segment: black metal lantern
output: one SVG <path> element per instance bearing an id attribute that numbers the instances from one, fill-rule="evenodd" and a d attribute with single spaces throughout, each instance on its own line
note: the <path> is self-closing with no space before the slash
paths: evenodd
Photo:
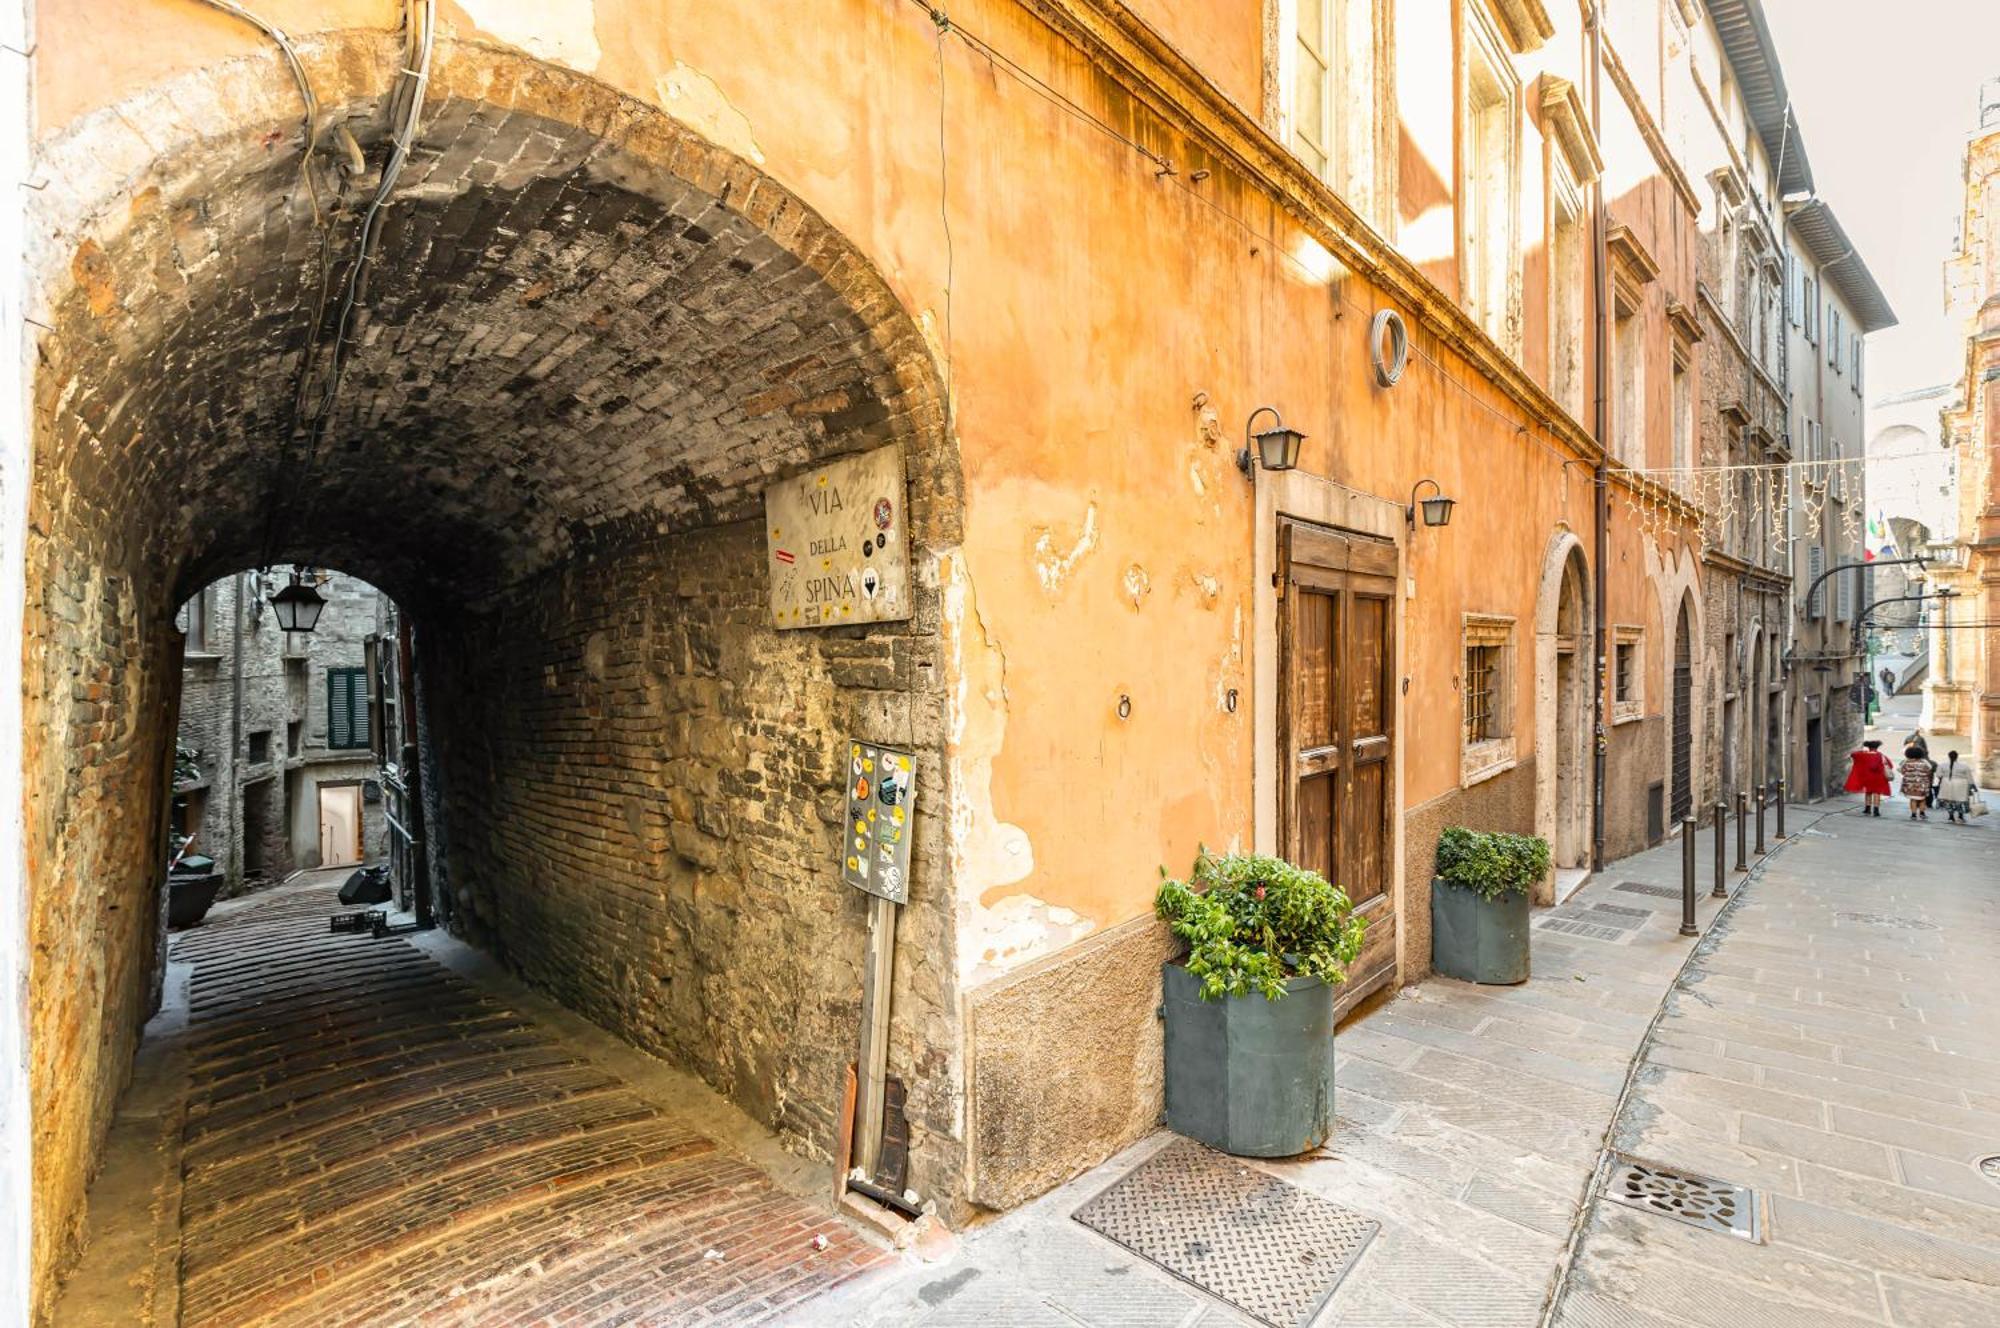
<path id="1" fill-rule="evenodd" d="M 1414 528 L 1417 510 L 1421 506 L 1424 524 L 1428 527 L 1448 527 L 1456 500 L 1442 494 L 1441 487 L 1434 479 L 1425 478 L 1413 486 L 1410 505 L 1406 509 L 1406 523 Z M 1415 494 L 1426 484 L 1432 485 L 1434 495 L 1418 501 Z"/>
<path id="2" fill-rule="evenodd" d="M 270 600 L 279 625 L 286 632 L 310 632 L 314 630 L 325 606 L 325 600 L 313 585 L 304 583 L 298 571 L 294 569 L 288 584 L 273 594 Z"/>
<path id="3" fill-rule="evenodd" d="M 1261 406 L 1246 421 L 1245 447 L 1238 454 L 1238 468 L 1247 476 L 1252 475 L 1256 464 L 1269 471 L 1287 471 L 1297 467 L 1304 434 L 1284 424 L 1275 407 Z M 1274 424 L 1251 433 L 1250 425 L 1265 411 L 1273 416 Z"/>

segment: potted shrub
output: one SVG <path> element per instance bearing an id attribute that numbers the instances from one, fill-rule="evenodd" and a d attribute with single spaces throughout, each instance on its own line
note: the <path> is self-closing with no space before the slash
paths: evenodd
<path id="1" fill-rule="evenodd" d="M 1432 957 L 1434 970 L 1442 975 L 1485 984 L 1518 984 L 1530 976 L 1530 889 L 1548 870 L 1551 852 L 1547 841 L 1537 837 L 1452 827 L 1445 829 L 1438 842 L 1432 893 Z"/>
<path id="2" fill-rule="evenodd" d="M 1188 946 L 1186 956 L 1163 965 L 1166 1106 L 1168 1127 L 1228 1153 L 1261 1157 L 1290 1156 L 1315 1148 L 1330 1135 L 1333 1112 L 1333 990 L 1360 949 L 1365 923 L 1353 916 L 1349 898 L 1319 875 L 1266 855 L 1211 855 L 1203 849 L 1187 881 L 1162 878 L 1155 911 Z"/>

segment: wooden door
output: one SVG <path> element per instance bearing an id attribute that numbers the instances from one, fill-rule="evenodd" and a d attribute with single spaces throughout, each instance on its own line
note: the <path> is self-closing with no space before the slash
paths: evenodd
<path id="1" fill-rule="evenodd" d="M 1394 627 L 1396 550 L 1384 541 L 1289 521 L 1280 528 L 1279 791 L 1280 851 L 1291 860 L 1324 875 L 1345 891 L 1368 922 L 1366 942 L 1338 999 L 1342 1011 L 1394 976 L 1396 923 L 1393 886 L 1394 768 Z"/>
<path id="2" fill-rule="evenodd" d="M 353 785 L 328 787 L 323 785 L 318 789 L 321 867 L 356 865 L 361 861 L 361 816 L 360 787 Z"/>

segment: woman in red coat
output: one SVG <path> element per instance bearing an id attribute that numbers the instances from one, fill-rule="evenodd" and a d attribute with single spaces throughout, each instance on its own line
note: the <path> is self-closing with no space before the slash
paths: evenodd
<path id="1" fill-rule="evenodd" d="M 1846 792 L 1865 794 L 1864 815 L 1880 816 L 1880 800 L 1891 792 L 1891 764 L 1880 750 L 1880 740 L 1866 740 L 1862 749 L 1850 754 L 1851 767 L 1845 786 Z"/>

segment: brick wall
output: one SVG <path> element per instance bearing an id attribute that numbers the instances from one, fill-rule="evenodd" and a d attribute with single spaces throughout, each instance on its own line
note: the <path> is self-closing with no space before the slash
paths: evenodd
<path id="1" fill-rule="evenodd" d="M 921 584 L 912 623 L 784 633 L 769 628 L 762 524 L 746 521 L 651 543 L 618 558 L 578 564 L 518 592 L 495 611 L 421 632 L 429 720 L 441 769 L 457 927 L 559 998 L 639 1044 L 687 1065 L 812 1155 L 829 1154 L 842 1069 L 857 1053 L 866 898 L 837 879 L 846 741 L 853 736 L 915 748 L 921 784 L 910 901 L 900 920 L 890 1071 L 909 1085 L 914 1185 L 927 1196 L 952 1197 L 960 1161 L 958 1031 L 953 983 L 952 914 L 942 847 L 944 698 L 938 677 L 936 584 Z"/>

